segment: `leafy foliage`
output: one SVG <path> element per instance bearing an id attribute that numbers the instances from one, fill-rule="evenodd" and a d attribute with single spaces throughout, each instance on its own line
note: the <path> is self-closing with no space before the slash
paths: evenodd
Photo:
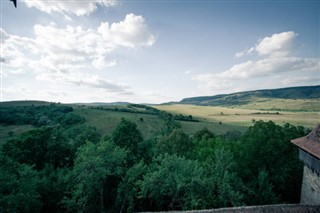
<path id="1" fill-rule="evenodd" d="M 305 129 L 287 124 L 279 126 L 272 122 L 255 121 L 245 134 L 233 131 L 221 136 L 215 134 L 207 129 L 203 129 L 190 136 L 183 132 L 174 115 L 143 105 L 130 105 L 131 113 L 139 111 L 159 116 L 164 121 L 165 125 L 160 134 L 148 140 L 144 140 L 140 131 L 136 124 L 130 120 L 122 119 L 111 135 L 101 139 L 101 134 L 96 128 L 84 125 L 84 119 L 73 111 L 72 107 L 54 104 L 47 106 L 26 106 L 0 109 L 0 124 L 32 124 L 35 128 L 0 144 L 0 212 L 127 212 L 155 210 L 169 210 L 202 209 L 246 205 L 258 205 L 276 203 L 299 203 L 302 169 L 302 165 L 298 158 L 297 149 L 290 143 L 291 139 L 306 135 Z"/>
<path id="2" fill-rule="evenodd" d="M 172 155 L 165 154 L 154 159 L 154 163 L 152 165 L 152 170 L 143 176 L 143 180 L 138 183 L 141 190 L 139 194 L 139 199 L 147 199 L 149 200 L 148 204 L 149 210 L 163 210 L 186 209 L 194 209 L 201 208 L 203 204 L 202 196 L 206 191 L 203 179 L 204 170 L 197 161 L 187 160 L 185 158 Z"/>
<path id="3" fill-rule="evenodd" d="M 46 126 L 51 126 L 56 124 L 60 124 L 64 126 L 67 125 L 72 125 L 79 124 L 84 122 L 84 118 L 78 115 L 70 113 L 74 110 L 71 106 L 67 106 L 53 103 L 49 105 L 35 106 L 20 106 L 0 107 L 0 124 L 16 125 L 29 124 L 33 125 L 37 127 Z"/>
<path id="4" fill-rule="evenodd" d="M 298 150 L 290 141 L 290 139 L 301 137 L 305 134 L 302 127 L 295 127 L 289 124 L 284 125 L 284 127 L 279 126 L 270 121 L 266 122 L 258 121 L 251 127 L 248 130 L 242 139 L 242 142 L 240 146 L 240 157 L 243 170 L 240 172 L 244 179 L 248 177 L 254 177 L 260 173 L 261 169 L 268 173 L 270 183 L 271 183 L 274 188 L 274 193 L 280 195 L 282 200 L 289 202 L 297 202 L 299 199 L 299 195 L 300 187 L 293 187 L 296 186 L 300 186 L 302 179 L 302 164 L 297 157 L 298 155 Z"/>
<path id="5" fill-rule="evenodd" d="M 166 135 L 161 138 L 160 139 L 158 143 L 159 153 L 164 153 L 175 154 L 179 156 L 189 156 L 194 147 L 194 145 L 188 135 L 187 135 L 180 129 L 175 129 L 168 135 Z"/>
<path id="6" fill-rule="evenodd" d="M 1 182 L 0 191 L 0 212 L 39 212 L 41 205 L 40 195 L 38 191 L 39 183 L 39 179 L 37 173 L 31 166 L 24 164 L 20 164 L 16 162 L 11 159 L 1 155 L 0 158 L 0 184 Z"/>
<path id="7" fill-rule="evenodd" d="M 71 197 L 64 200 L 67 208 L 73 209 L 78 212 L 80 211 L 89 212 L 95 212 L 104 210 L 104 199 L 105 201 L 104 193 L 105 189 L 108 185 L 107 181 L 107 177 L 112 176 L 118 176 L 122 174 L 126 155 L 126 152 L 109 141 L 103 141 L 98 144 L 88 143 L 80 148 L 77 153 L 74 167 L 70 177 L 71 191 Z"/>
<path id="8" fill-rule="evenodd" d="M 112 139 L 114 143 L 118 146 L 127 150 L 128 150 L 134 154 L 137 154 L 138 150 L 137 151 L 138 145 L 139 143 L 143 141 L 142 135 L 140 131 L 137 129 L 137 125 L 136 124 L 124 119 L 123 118 L 117 127 L 114 131 L 112 135 Z"/>

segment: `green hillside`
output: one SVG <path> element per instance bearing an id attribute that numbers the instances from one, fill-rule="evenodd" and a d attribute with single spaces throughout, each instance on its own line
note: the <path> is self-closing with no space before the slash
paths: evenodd
<path id="1" fill-rule="evenodd" d="M 319 112 L 286 112 L 255 110 L 212 106 L 178 105 L 162 105 L 153 107 L 135 104 L 107 105 L 87 104 L 68 104 L 20 101 L 2 103 L 0 107 L 0 178 L 2 182 L 0 193 L 0 213 L 12 208 L 14 212 L 43 212 L 49 209 L 53 212 L 121 212 L 143 212 L 152 210 L 163 211 L 179 198 L 183 198 L 183 202 L 177 202 L 172 210 L 187 209 L 204 209 L 231 206 L 247 206 L 275 203 L 295 203 L 299 201 L 302 173 L 302 165 L 298 158 L 298 149 L 288 141 L 306 135 L 307 129 L 286 124 L 286 122 L 312 128 L 318 122 Z"/>
<path id="2" fill-rule="evenodd" d="M 118 105 L 110 106 L 95 106 L 97 107 L 83 105 L 81 106 L 74 106 L 74 112 L 79 115 L 84 117 L 86 120 L 86 124 L 97 128 L 99 132 L 103 135 L 107 135 L 111 134 L 122 118 L 135 122 L 146 140 L 155 135 L 160 134 L 162 129 L 164 128 L 164 120 L 160 118 L 157 114 L 151 111 L 144 108 L 135 108 L 130 105 L 126 105 L 116 106 Z"/>
<path id="3" fill-rule="evenodd" d="M 91 126 L 97 129 L 102 136 L 110 135 L 123 118 L 135 122 L 146 140 L 161 133 L 165 127 L 166 117 L 166 113 L 147 106 L 131 104 L 124 105 L 91 105 L 93 104 L 83 105 L 65 104 L 36 101 L 13 101 L 11 102 L 2 102 L 0 108 L 0 140 L 3 141 L 19 136 L 23 132 L 42 126 L 50 126 L 61 125 L 64 123 L 73 122 L 79 120 L 86 126 Z M 66 117 L 64 113 L 69 114 L 73 116 Z"/>
<path id="4" fill-rule="evenodd" d="M 320 111 L 320 85 L 316 86 L 296 87 L 278 89 L 262 90 L 242 92 L 230 94 L 211 96 L 196 97 L 190 98 L 186 98 L 180 101 L 181 104 L 186 104 L 208 106 L 216 106 L 233 107 L 250 109 L 273 110 L 298 111 Z"/>
<path id="5" fill-rule="evenodd" d="M 219 135 L 235 130 L 243 132 L 251 125 L 253 120 L 262 120 L 267 121 L 271 120 L 280 125 L 287 123 L 313 128 L 320 120 L 320 86 L 311 86 L 309 87 L 299 87 L 270 90 L 261 90 L 214 96 L 189 98 L 184 99 L 178 104 L 167 104 L 150 107 L 145 105 L 140 105 L 123 102 L 114 103 L 70 104 L 68 105 L 64 104 L 40 101 L 20 101 L 2 102 L 0 106 L 0 140 L 3 141 L 19 136 L 22 132 L 30 130 L 36 127 L 40 121 L 50 125 L 60 123 L 57 119 L 62 119 L 60 115 L 55 112 L 55 108 L 62 110 L 72 111 L 72 114 L 79 116 L 84 119 L 84 125 L 91 126 L 97 129 L 102 136 L 110 135 L 121 120 L 123 118 L 135 122 L 146 140 L 162 133 L 167 125 L 168 119 L 180 126 L 187 134 L 191 135 L 203 128 L 207 128 Z M 7 122 L 1 122 L 1 119 L 7 119 Z M 12 117 L 8 120 L 7 116 Z"/>

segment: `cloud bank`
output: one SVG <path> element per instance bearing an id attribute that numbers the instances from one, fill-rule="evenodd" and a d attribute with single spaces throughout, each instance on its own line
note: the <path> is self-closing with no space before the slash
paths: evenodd
<path id="1" fill-rule="evenodd" d="M 73 14 L 79 16 L 88 15 L 94 12 L 98 7 L 98 6 L 105 7 L 112 7 L 118 4 L 118 0 L 64 0 L 66 1 L 58 0 L 28 0 L 23 2 L 30 8 L 34 7 L 35 8 L 39 10 L 50 14 L 54 12 L 56 12 L 64 14 Z"/>
<path id="2" fill-rule="evenodd" d="M 260 79 L 264 78 L 266 83 L 271 78 L 275 81 L 279 81 L 279 85 L 284 85 L 286 86 L 295 85 L 299 83 L 298 79 L 301 79 L 300 84 L 319 84 L 319 80 L 320 62 L 319 58 L 304 58 L 293 56 L 293 54 L 295 47 L 295 39 L 298 34 L 292 31 L 288 31 L 268 36 L 262 39 L 255 45 L 241 52 L 236 53 L 235 56 L 238 58 L 248 55 L 255 54 L 263 58 L 255 60 L 250 60 L 234 65 L 228 69 L 214 74 L 210 73 L 200 74 L 192 77 L 193 79 L 201 83 L 201 87 L 211 91 L 214 90 L 227 90 L 231 92 L 238 90 L 237 86 L 245 84 L 245 82 L 254 79 Z M 301 73 L 305 74 L 302 78 Z"/>
<path id="3" fill-rule="evenodd" d="M 293 51 L 294 45 L 294 41 L 298 34 L 292 31 L 287 31 L 289 32 L 284 32 L 276 34 L 271 35 L 273 36 L 263 38 L 262 40 L 253 46 L 241 52 L 235 53 L 235 57 L 239 58 L 245 55 L 248 55 L 254 53 L 254 52 L 260 54 L 258 55 L 273 57 L 282 57 L 290 55 Z"/>
<path id="4" fill-rule="evenodd" d="M 108 41 L 112 41 L 113 45 L 126 47 L 135 48 L 142 46 L 152 46 L 155 41 L 155 37 L 149 30 L 147 26 L 143 17 L 141 16 L 137 16 L 133 14 L 128 14 L 125 19 L 125 20 L 118 23 L 114 23 L 110 26 L 108 22 L 102 23 L 98 29 L 98 32 L 102 35 L 103 39 Z"/>
<path id="5" fill-rule="evenodd" d="M 79 27 L 68 26 L 64 28 L 59 27 L 54 23 L 46 26 L 38 24 L 33 26 L 34 38 L 15 35 L 11 35 L 0 28 L 1 38 L 1 62 L 6 71 L 10 73 L 16 73 L 19 69 L 21 73 L 26 70 L 32 71 L 36 76 L 37 80 L 63 82 L 84 87 L 101 88 L 116 93 L 124 93 L 129 94 L 127 86 L 123 86 L 89 73 L 88 70 L 101 70 L 116 66 L 118 63 L 116 59 L 111 57 L 110 53 L 121 47 L 130 48 L 134 49 L 147 46 L 152 46 L 155 41 L 155 37 L 150 31 L 143 17 L 132 14 L 128 14 L 123 21 L 116 23 L 103 22 L 96 29 Z"/>

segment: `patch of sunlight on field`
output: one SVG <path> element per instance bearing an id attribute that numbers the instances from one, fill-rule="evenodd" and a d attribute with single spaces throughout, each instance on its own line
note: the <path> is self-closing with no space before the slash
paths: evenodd
<path id="1" fill-rule="evenodd" d="M 138 113 L 132 113 L 112 111 L 107 110 L 95 109 L 84 107 L 75 107 L 74 112 L 82 116 L 86 119 L 86 124 L 97 128 L 99 132 L 103 135 L 110 135 L 116 127 L 120 122 L 122 118 L 132 121 L 136 123 L 144 138 L 147 139 L 151 138 L 152 136 L 160 133 L 163 127 L 164 123 L 158 116 L 146 114 Z"/>
<path id="2" fill-rule="evenodd" d="M 227 124 L 237 126 L 250 126 L 255 119 L 255 121 L 262 120 L 267 121 L 271 120 L 280 125 L 287 123 L 304 126 L 310 128 L 312 128 L 317 125 L 320 121 L 320 112 L 293 112 L 257 110 L 220 107 L 206 106 L 184 105 L 178 104 L 176 105 L 164 105 L 156 106 L 156 108 L 175 114 L 192 115 L 196 119 L 203 121 L 217 123 L 215 122 L 220 122 L 223 124 Z"/>
<path id="3" fill-rule="evenodd" d="M 233 107 L 244 109 L 268 110 L 281 111 L 305 111 L 320 112 L 320 99 L 290 99 L 270 98 L 254 98 L 256 99 L 250 101 L 249 103 L 242 105 L 235 106 Z"/>

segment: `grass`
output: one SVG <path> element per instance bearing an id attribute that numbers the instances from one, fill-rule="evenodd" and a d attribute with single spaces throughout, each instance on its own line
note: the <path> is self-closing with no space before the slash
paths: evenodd
<path id="1" fill-rule="evenodd" d="M 246 127 L 250 126 L 254 120 L 262 120 L 267 121 L 272 120 L 277 124 L 282 125 L 285 123 L 289 123 L 294 125 L 298 125 L 310 128 L 314 128 L 320 121 L 320 112 L 310 111 L 312 112 L 304 111 L 306 112 L 300 111 L 295 112 L 285 111 L 279 111 L 278 113 L 275 111 L 270 111 L 251 109 L 236 108 L 216 107 L 206 106 L 184 105 L 162 105 L 156 106 L 156 108 L 175 114 L 192 115 L 194 118 L 212 125 L 212 127 L 219 129 L 216 124 L 220 122 L 228 128 L 232 129 L 233 128 L 237 130 L 242 130 Z M 192 124 L 187 124 L 190 126 Z"/>
<path id="2" fill-rule="evenodd" d="M 237 130 L 243 132 L 255 121 L 262 120 L 267 121 L 271 120 L 280 125 L 287 123 L 303 126 L 309 128 L 314 128 L 320 121 L 320 117 L 319 100 L 296 100 L 296 103 L 286 99 L 261 99 L 245 105 L 230 107 L 223 107 L 201 106 L 177 104 L 175 105 L 164 105 L 154 106 L 155 108 L 175 114 L 192 115 L 194 119 L 199 120 L 198 122 L 179 121 L 183 130 L 188 134 L 192 134 L 205 127 L 218 135 L 223 134 L 231 130 Z M 106 107 L 100 107 L 100 108 L 81 105 L 73 105 L 75 113 L 83 116 L 86 120 L 86 124 L 97 128 L 102 135 L 110 135 L 121 120 L 123 118 L 127 119 L 136 123 L 144 138 L 148 139 L 156 135 L 159 135 L 164 127 L 164 121 L 160 119 L 157 115 L 145 114 L 144 109 L 134 108 L 136 113 L 119 111 L 105 110 Z M 26 131 L 33 129 L 32 125 L 0 125 L 0 141 L 5 141 L 13 138 Z M 20 102 L 3 102 L 1 106 L 17 106 L 48 105 L 48 102 L 34 101 L 22 101 Z M 126 106 L 119 106 L 119 108 L 126 108 Z M 305 105 L 309 105 L 307 108 Z M 282 109 L 277 111 L 276 109 Z"/>
<path id="3" fill-rule="evenodd" d="M 31 125 L 0 125 L 0 143 L 8 140 L 13 139 L 17 136 L 18 136 L 22 133 L 26 131 L 28 131 L 35 128 Z"/>
<path id="4" fill-rule="evenodd" d="M 306 112 L 320 112 L 320 99 L 290 99 L 270 98 L 253 98 L 247 104 L 241 105 L 236 105 L 231 107 L 244 109 L 259 110 L 264 110 L 283 111 L 290 111 L 297 112 L 301 111 Z"/>
<path id="5" fill-rule="evenodd" d="M 40 101 L 31 101 L 25 100 L 27 101 L 14 101 L 4 102 L 0 102 L 0 107 L 7 107 L 16 106 L 14 107 L 23 106 L 46 106 L 51 104 L 50 102 Z"/>
<path id="6" fill-rule="evenodd" d="M 86 124 L 96 127 L 102 135 L 110 135 L 116 127 L 122 118 L 135 122 L 145 139 L 148 139 L 155 135 L 160 133 L 162 129 L 164 124 L 162 120 L 158 116 L 154 115 L 145 114 L 139 113 L 131 113 L 125 112 L 113 111 L 98 109 L 87 107 L 81 107 L 77 106 L 79 107 L 74 107 L 74 112 L 86 118 Z"/>
<path id="7" fill-rule="evenodd" d="M 248 128 L 245 126 L 233 125 L 228 123 L 210 122 L 205 122 L 205 121 L 194 123 L 196 122 L 191 122 L 181 121 L 181 126 L 184 132 L 185 132 L 192 135 L 196 133 L 198 131 L 202 129 L 206 128 L 212 132 L 217 135 L 221 135 L 227 133 L 228 131 L 237 130 L 235 131 L 246 132 L 244 131 Z"/>

